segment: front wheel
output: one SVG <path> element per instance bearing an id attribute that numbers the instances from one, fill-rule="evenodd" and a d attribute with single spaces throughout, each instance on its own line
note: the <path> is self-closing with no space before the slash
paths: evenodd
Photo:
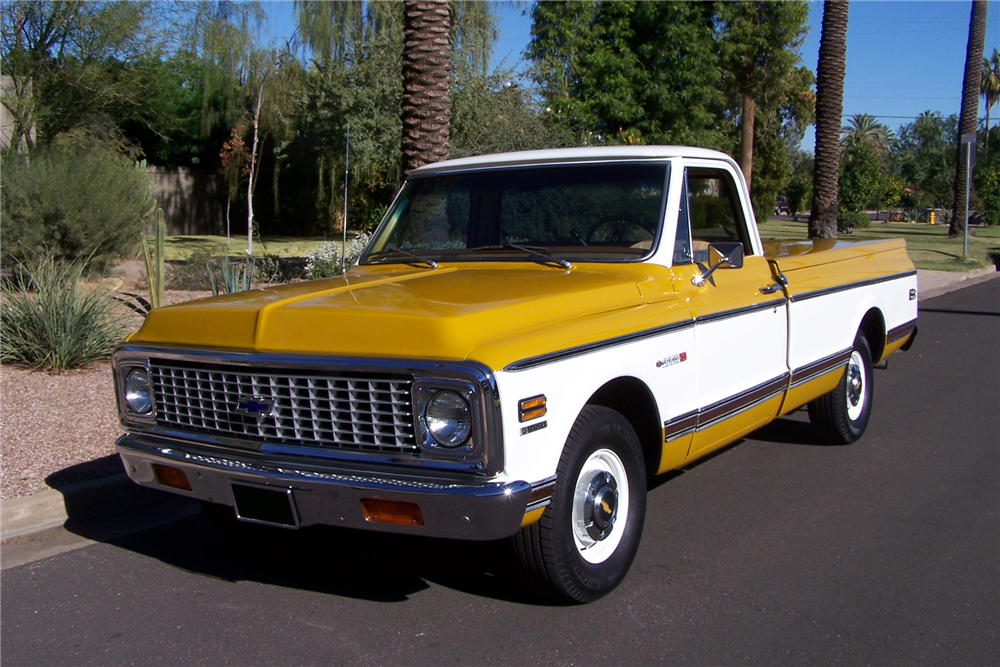
<path id="1" fill-rule="evenodd" d="M 571 431 L 557 470 L 557 479 L 551 501 L 538 522 L 523 529 L 513 538 L 515 549 L 529 578 L 548 596 L 574 603 L 590 602 L 610 592 L 623 580 L 636 555 L 643 527 L 646 499 L 646 478 L 641 447 L 632 425 L 619 413 L 604 407 L 588 406 L 581 413 Z"/>
<path id="2" fill-rule="evenodd" d="M 858 440 L 866 429 L 871 414 L 873 397 L 873 365 L 870 345 L 864 335 L 859 333 L 854 342 L 852 352 L 839 383 L 835 389 L 809 403 L 808 410 L 811 422 L 822 430 L 837 444 L 849 444 Z"/>

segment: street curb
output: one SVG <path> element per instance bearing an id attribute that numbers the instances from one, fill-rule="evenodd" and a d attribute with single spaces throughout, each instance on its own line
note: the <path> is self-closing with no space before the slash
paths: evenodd
<path id="1" fill-rule="evenodd" d="M 995 265 L 962 273 L 945 274 L 945 272 L 931 272 L 918 270 L 918 287 L 923 278 L 933 273 L 938 278 L 937 282 L 941 282 L 943 275 L 943 283 L 927 289 L 919 289 L 919 301 L 933 298 L 1000 276 Z"/>
<path id="2" fill-rule="evenodd" d="M 69 521 L 102 518 L 122 511 L 123 507 L 133 507 L 162 500 L 164 496 L 162 492 L 140 486 L 132 482 L 125 473 L 72 485 L 60 490 L 48 489 L 28 496 L 18 497 L 0 501 L 0 541 L 34 533 L 62 525 Z M 1000 276 L 995 266 L 938 278 L 946 283 L 920 293 L 920 301 L 932 298 Z M 918 280 L 922 273 L 926 276 L 926 272 L 918 271 Z"/>
<path id="3" fill-rule="evenodd" d="M 124 473 L 72 485 L 62 489 L 47 489 L 32 495 L 8 499 L 0 501 L 0 541 L 37 532 L 62 525 L 68 522 L 101 518 L 121 512 L 123 507 L 132 508 L 162 499 L 164 493 L 136 485 Z"/>

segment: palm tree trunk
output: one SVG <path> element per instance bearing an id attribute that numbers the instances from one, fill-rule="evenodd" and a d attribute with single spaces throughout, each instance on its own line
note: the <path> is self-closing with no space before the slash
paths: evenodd
<path id="1" fill-rule="evenodd" d="M 746 182 L 748 193 L 751 189 L 753 154 L 755 109 L 755 98 L 749 94 L 744 94 L 742 107 L 741 130 L 741 149 L 740 166 Z"/>
<path id="2" fill-rule="evenodd" d="M 962 155 L 961 146 L 961 135 L 969 133 L 975 134 L 977 129 L 977 118 L 982 72 L 982 56 L 984 47 L 987 11 L 987 0 L 974 0 L 972 4 L 963 84 L 962 101 L 959 124 L 958 146 L 953 194 L 954 208 L 949 230 L 950 237 L 960 235 L 965 228 L 966 186 L 966 162 Z"/>
<path id="3" fill-rule="evenodd" d="M 404 172 L 429 163 L 447 159 L 449 151 L 450 113 L 450 67 L 449 44 L 450 16 L 447 0 L 405 0 L 404 5 L 404 23 L 402 120 L 403 124 L 402 148 Z"/>
<path id="4" fill-rule="evenodd" d="M 816 119 L 816 141 L 813 183 L 813 199 L 808 228 L 809 238 L 836 238 L 837 229 L 841 118 L 846 57 L 846 35 L 848 16 L 848 1 L 826 0 L 824 6 L 820 47 L 817 70 Z"/>

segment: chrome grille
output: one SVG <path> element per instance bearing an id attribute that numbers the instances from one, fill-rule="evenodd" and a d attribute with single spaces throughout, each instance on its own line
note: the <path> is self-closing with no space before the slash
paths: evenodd
<path id="1" fill-rule="evenodd" d="M 412 409 L 412 377 L 355 373 L 335 373 L 294 369 L 260 369 L 222 364 L 198 364 L 152 358 L 150 365 L 158 423 L 175 429 L 264 441 L 366 451 L 393 452 L 416 450 Z"/>

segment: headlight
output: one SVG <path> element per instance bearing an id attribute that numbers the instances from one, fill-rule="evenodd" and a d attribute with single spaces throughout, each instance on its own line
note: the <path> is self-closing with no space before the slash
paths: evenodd
<path id="1" fill-rule="evenodd" d="M 144 368 L 133 368 L 127 374 L 124 384 L 124 395 L 128 410 L 134 414 L 147 415 L 151 412 L 152 406 L 151 389 L 148 371 Z"/>
<path id="2" fill-rule="evenodd" d="M 468 402 L 456 392 L 446 390 L 442 390 L 433 395 L 427 403 L 421 416 L 422 425 L 435 441 L 443 447 L 456 447 L 462 444 L 468 439 L 471 429 L 471 412 Z"/>

